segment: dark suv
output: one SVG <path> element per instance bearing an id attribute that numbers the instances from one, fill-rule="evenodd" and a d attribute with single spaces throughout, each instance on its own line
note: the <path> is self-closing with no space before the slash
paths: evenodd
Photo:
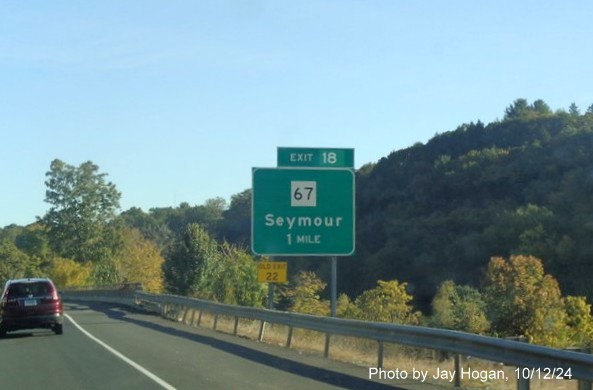
<path id="1" fill-rule="evenodd" d="M 55 286 L 51 280 L 46 278 L 31 278 L 27 279 L 16 279 L 7 281 L 1 297 L 0 306 L 0 337 L 4 337 L 7 332 L 24 329 L 45 328 L 51 329 L 57 334 L 63 334 L 63 310 L 62 303 Z"/>

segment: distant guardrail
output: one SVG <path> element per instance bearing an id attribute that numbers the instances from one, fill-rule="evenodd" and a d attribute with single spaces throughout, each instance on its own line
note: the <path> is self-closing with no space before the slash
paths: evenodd
<path id="1" fill-rule="evenodd" d="M 235 333 L 239 318 L 261 321 L 260 339 L 265 323 L 283 324 L 289 327 L 287 346 L 291 344 L 293 328 L 308 329 L 326 334 L 325 356 L 328 356 L 331 335 L 338 335 L 376 340 L 379 344 L 378 353 L 378 368 L 383 366 L 383 343 L 390 343 L 442 351 L 460 355 L 473 357 L 528 369 L 555 370 L 570 370 L 573 379 L 579 379 L 579 390 L 592 390 L 593 374 L 593 355 L 580 352 L 562 350 L 514 341 L 450 330 L 327 317 L 249 307 L 222 304 L 193 298 L 162 294 L 151 294 L 136 290 L 137 286 L 123 285 L 116 287 L 63 291 L 62 295 L 65 300 L 76 300 L 114 303 L 137 307 L 141 305 L 155 307 L 163 316 L 173 307 L 181 307 L 187 310 L 211 313 L 215 315 L 214 329 L 219 315 L 235 318 Z M 533 377 L 533 371 L 528 370 L 518 379 L 518 389 L 529 389 L 529 379 Z M 455 385 L 460 386 L 460 377 L 455 377 Z M 457 357 L 456 366 L 460 363 Z"/>
<path id="2" fill-rule="evenodd" d="M 59 292 L 63 299 L 69 299 L 100 302 L 113 303 L 129 306 L 136 306 L 135 295 L 137 292 L 141 291 L 142 287 L 141 283 L 131 283 L 129 284 L 122 284 L 102 286 L 100 287 L 88 286 L 64 289 L 60 289 Z"/>

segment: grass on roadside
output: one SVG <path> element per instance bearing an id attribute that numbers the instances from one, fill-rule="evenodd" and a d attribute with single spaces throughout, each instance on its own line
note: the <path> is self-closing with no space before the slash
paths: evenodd
<path id="1" fill-rule="evenodd" d="M 408 372 L 410 379 L 414 371 L 426 373 L 426 382 L 453 388 L 454 384 L 450 375 L 442 377 L 444 371 L 453 371 L 455 366 L 454 357 L 441 352 L 392 344 L 384 344 L 383 369 L 387 371 L 398 370 Z M 466 389 L 487 390 L 491 389 L 514 390 L 517 386 L 515 367 L 507 366 L 470 357 L 460 359 L 461 367 L 466 374 L 462 379 L 462 388 Z M 328 358 L 364 367 L 377 367 L 378 357 L 378 341 L 341 336 L 331 336 Z M 170 307 L 164 315 L 172 320 L 190 325 L 213 329 L 222 333 L 235 334 L 235 317 L 217 316 L 210 313 L 178 307 Z M 293 329 L 289 348 L 306 353 L 323 355 L 326 341 L 325 334 L 303 329 Z M 284 347 L 289 343 L 289 327 L 285 325 L 265 323 L 261 342 Z M 531 390 L 578 390 L 577 381 L 550 379 L 534 379 L 530 384 Z M 258 341 L 262 330 L 262 322 L 257 320 L 239 319 L 236 325 L 236 336 Z M 488 378 L 503 370 L 506 379 L 494 379 Z"/>

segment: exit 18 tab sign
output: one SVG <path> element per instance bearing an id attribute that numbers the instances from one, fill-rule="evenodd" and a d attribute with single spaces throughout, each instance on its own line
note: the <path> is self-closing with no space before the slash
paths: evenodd
<path id="1" fill-rule="evenodd" d="M 273 256 L 347 256 L 353 254 L 355 244 L 354 172 L 350 169 L 260 168 L 253 168 L 252 207 L 252 250 L 255 254 Z"/>

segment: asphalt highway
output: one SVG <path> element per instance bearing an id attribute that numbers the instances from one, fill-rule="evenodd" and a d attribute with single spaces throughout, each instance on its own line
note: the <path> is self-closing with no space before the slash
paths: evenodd
<path id="1" fill-rule="evenodd" d="M 63 335 L 55 335 L 49 330 L 20 331 L 8 334 L 6 338 L 0 340 L 0 389 L 225 389 L 308 389 L 428 389 L 433 387 L 423 384 L 368 380 L 368 369 L 300 353 L 294 350 L 252 341 L 202 328 L 190 327 L 146 313 L 130 311 L 116 306 L 105 304 L 86 305 L 67 303 L 64 308 L 67 316 Z"/>

